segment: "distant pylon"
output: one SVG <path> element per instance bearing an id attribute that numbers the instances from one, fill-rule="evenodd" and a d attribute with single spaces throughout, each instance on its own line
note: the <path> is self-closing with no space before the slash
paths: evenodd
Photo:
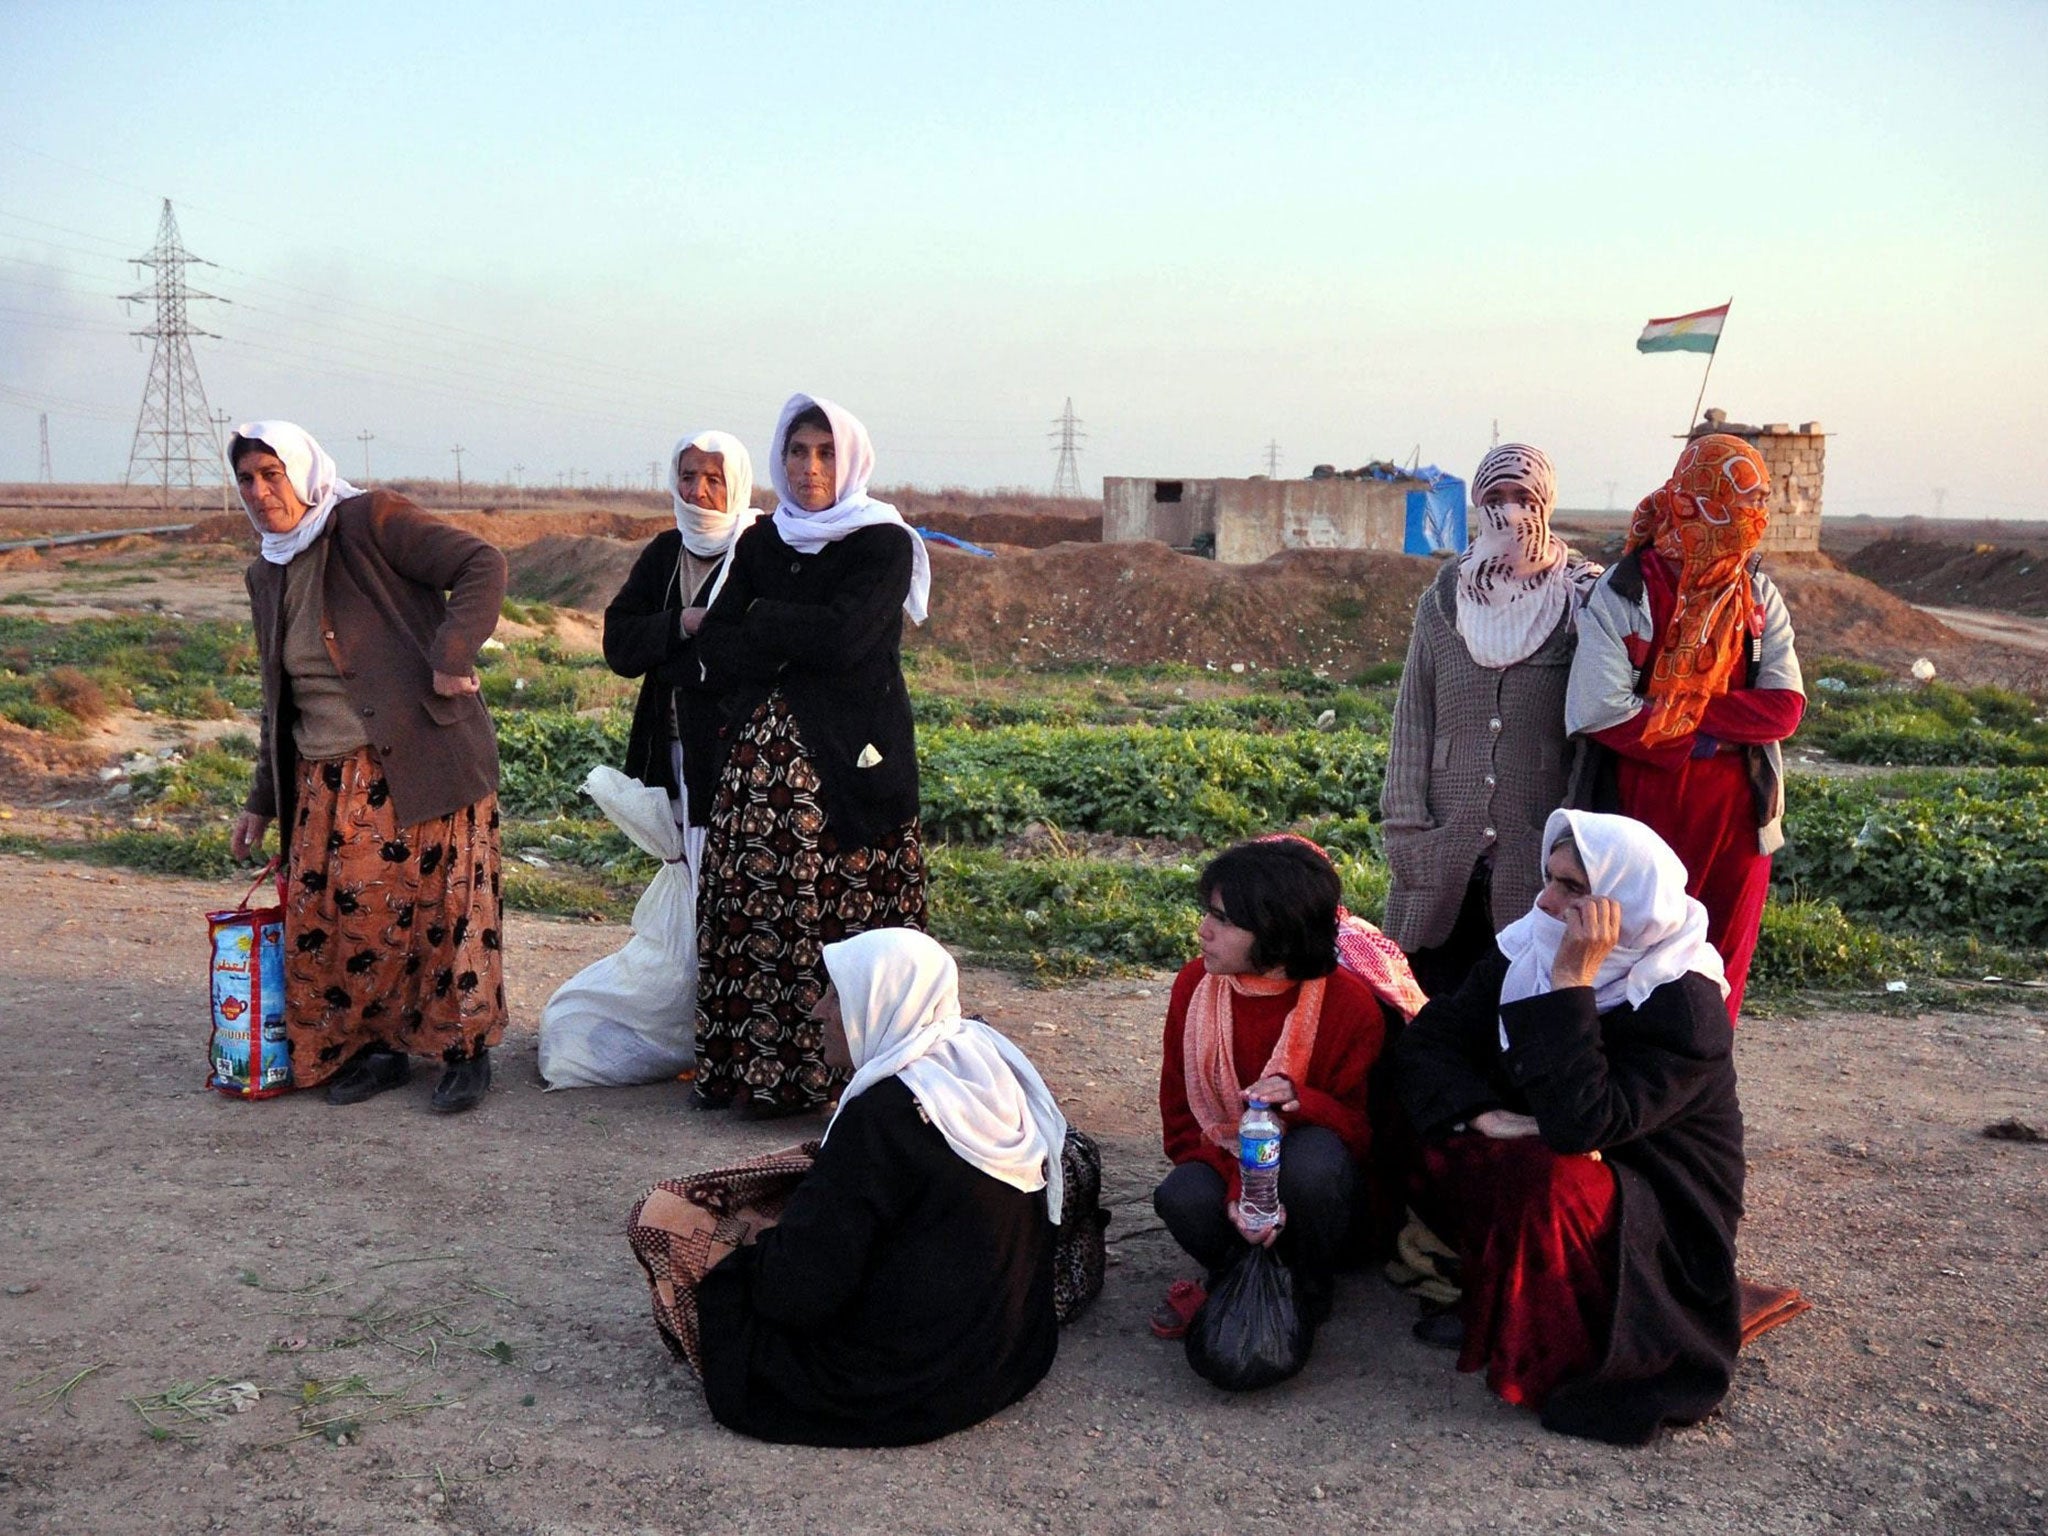
<path id="1" fill-rule="evenodd" d="M 1269 479 L 1278 479 L 1281 459 L 1280 448 L 1276 440 L 1270 440 L 1265 450 L 1266 464 L 1266 474 Z"/>
<path id="2" fill-rule="evenodd" d="M 217 300 L 215 296 L 187 289 L 185 267 L 210 264 L 184 250 L 170 200 L 164 199 L 155 247 L 134 262 L 154 269 L 153 287 L 124 296 L 124 302 L 154 302 L 154 323 L 132 334 L 153 339 L 154 348 L 124 484 L 156 484 L 161 507 L 169 509 L 175 492 L 193 492 L 221 484 L 225 478 L 202 385 L 190 343 L 194 336 L 214 336 L 190 326 L 186 307 L 191 300 Z"/>
<path id="3" fill-rule="evenodd" d="M 41 482 L 46 484 L 54 482 L 49 437 L 47 412 L 39 414 L 40 457 L 39 478 Z"/>
<path id="4" fill-rule="evenodd" d="M 1057 450 L 1059 456 L 1051 494 L 1056 497 L 1084 497 L 1078 470 L 1078 441 L 1088 435 L 1079 430 L 1081 424 L 1074 414 L 1072 399 L 1068 396 L 1062 415 L 1054 421 L 1054 430 L 1046 435 L 1058 439 Z"/>

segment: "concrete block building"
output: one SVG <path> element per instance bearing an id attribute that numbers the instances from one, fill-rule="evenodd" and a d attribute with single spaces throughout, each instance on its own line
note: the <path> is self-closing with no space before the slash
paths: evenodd
<path id="1" fill-rule="evenodd" d="M 1824 474 L 1825 435 L 1819 422 L 1806 422 L 1795 428 L 1782 422 L 1758 426 L 1728 422 L 1725 410 L 1709 409 L 1690 435 L 1694 437 L 1720 432 L 1742 438 L 1758 450 L 1771 474 L 1770 521 L 1761 549 L 1768 553 L 1818 553 L 1820 546 L 1820 523 Z"/>
<path id="2" fill-rule="evenodd" d="M 1256 564 L 1286 549 L 1370 549 L 1402 552 L 1407 538 L 1409 494 L 1427 483 L 1330 477 L 1315 479 L 1165 479 L 1110 477 L 1104 480 L 1103 542 L 1156 540 L 1181 550 L 1210 555 L 1223 564 Z"/>

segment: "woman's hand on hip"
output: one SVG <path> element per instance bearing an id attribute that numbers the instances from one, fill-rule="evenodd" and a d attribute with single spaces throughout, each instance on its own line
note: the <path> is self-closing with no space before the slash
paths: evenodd
<path id="1" fill-rule="evenodd" d="M 1565 931 L 1552 966 L 1553 989 L 1592 985 L 1602 963 L 1620 941 L 1621 905 L 1611 897 L 1588 895 L 1574 899 L 1564 914 Z"/>
<path id="2" fill-rule="evenodd" d="M 1285 1075 L 1273 1074 L 1262 1078 L 1242 1090 L 1241 1096 L 1248 1105 L 1255 1098 L 1283 1113 L 1295 1113 L 1299 1108 L 1298 1095 L 1294 1086 Z"/>
<path id="3" fill-rule="evenodd" d="M 247 810 L 239 814 L 231 829 L 230 840 L 231 857 L 238 862 L 248 858 L 262 847 L 271 819 Z"/>
<path id="4" fill-rule="evenodd" d="M 433 675 L 433 688 L 436 694 L 443 697 L 458 697 L 475 694 L 480 691 L 480 682 L 474 671 L 460 675 L 451 675 L 436 671 Z"/>

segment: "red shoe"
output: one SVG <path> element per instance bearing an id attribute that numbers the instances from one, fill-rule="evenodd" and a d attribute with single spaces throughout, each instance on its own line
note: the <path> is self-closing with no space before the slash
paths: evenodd
<path id="1" fill-rule="evenodd" d="M 1206 1292 L 1200 1284 L 1189 1280 L 1176 1280 L 1169 1288 L 1164 1303 L 1151 1319 L 1150 1328 L 1156 1337 L 1167 1340 L 1185 1338 L 1195 1314 L 1206 1300 Z"/>

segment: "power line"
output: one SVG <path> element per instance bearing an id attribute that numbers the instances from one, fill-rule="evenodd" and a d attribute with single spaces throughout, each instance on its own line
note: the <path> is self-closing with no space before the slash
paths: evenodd
<path id="1" fill-rule="evenodd" d="M 174 486 L 195 493 L 204 485 L 209 489 L 223 478 L 219 446 L 212 442 L 212 421 L 191 346 L 191 337 L 213 335 L 190 326 L 186 306 L 192 301 L 216 298 L 187 288 L 185 267 L 208 264 L 183 249 L 171 201 L 165 198 L 155 246 L 134 262 L 155 269 L 152 287 L 124 296 L 124 302 L 154 302 L 154 323 L 132 334 L 153 339 L 154 348 L 124 484 L 135 485 L 138 469 L 159 487 L 159 508 L 170 510 Z"/>
<path id="2" fill-rule="evenodd" d="M 357 440 L 363 445 L 364 463 L 364 484 L 366 488 L 370 485 L 372 481 L 369 444 L 376 436 L 365 428 L 357 433 Z"/>
<path id="3" fill-rule="evenodd" d="M 43 411 L 39 416 L 40 457 L 39 470 L 39 480 L 46 484 L 54 482 L 49 436 L 48 413 Z"/>
<path id="4" fill-rule="evenodd" d="M 210 418 L 214 426 L 222 460 L 225 461 L 229 442 L 228 425 L 232 419 L 230 413 L 223 408 L 214 412 Z M 232 504 L 230 498 L 230 483 L 232 476 L 224 470 L 222 478 L 222 510 L 224 515 L 232 514 Z"/>
<path id="5" fill-rule="evenodd" d="M 1278 479 L 1281 460 L 1280 447 L 1276 439 L 1268 441 L 1265 451 L 1266 474 L 1269 479 Z"/>
<path id="6" fill-rule="evenodd" d="M 463 494 L 463 480 L 461 460 L 465 450 L 462 445 L 456 444 L 450 450 L 455 459 L 457 494 L 458 502 Z"/>
<path id="7" fill-rule="evenodd" d="M 1054 421 L 1054 431 L 1046 435 L 1058 438 L 1057 452 L 1059 456 L 1051 493 L 1055 497 L 1081 499 L 1084 495 L 1078 471 L 1078 441 L 1088 435 L 1079 430 L 1081 423 L 1074 413 L 1072 398 L 1068 396 L 1061 416 Z"/>

